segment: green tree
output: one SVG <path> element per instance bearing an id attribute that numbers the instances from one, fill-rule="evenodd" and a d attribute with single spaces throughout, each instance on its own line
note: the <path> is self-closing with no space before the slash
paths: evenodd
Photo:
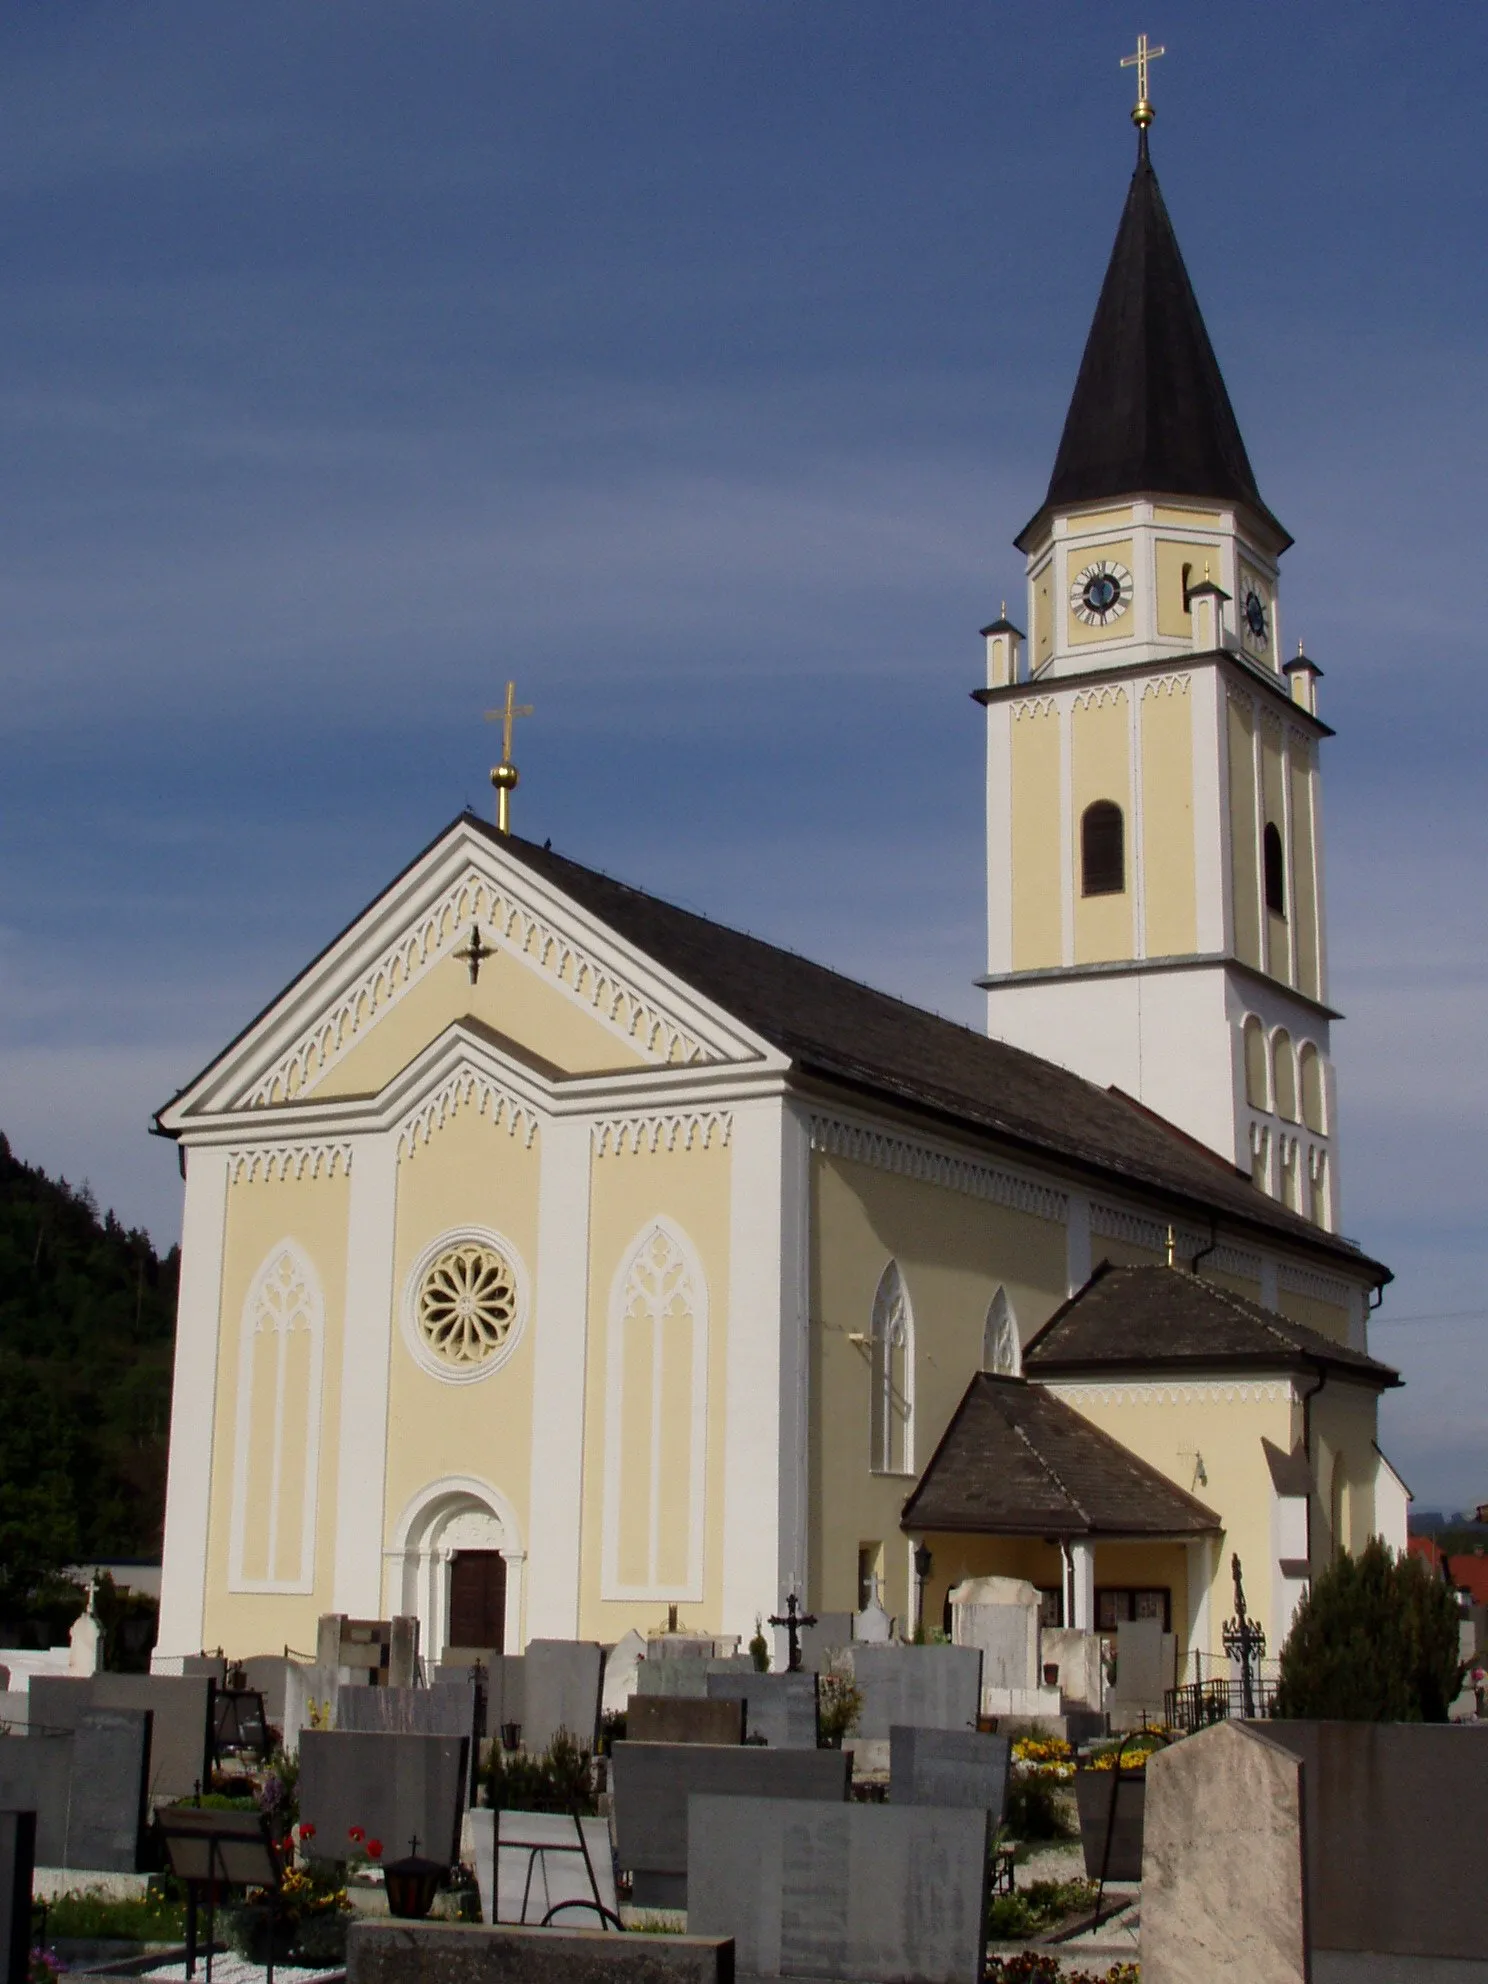
<path id="1" fill-rule="evenodd" d="M 36 1383 L 24 1360 L 0 1349 L 0 1396 L 5 1399 L 4 1433 L 0 1440 L 0 1616 L 18 1614 L 39 1585 L 71 1561 L 77 1549 L 78 1531 L 71 1475 L 73 1456 L 70 1426 L 51 1393 Z"/>
<path id="2" fill-rule="evenodd" d="M 1291 1718 L 1444 1723 L 1461 1683 L 1458 1604 L 1452 1592 L 1417 1556 L 1396 1556 L 1377 1538 L 1357 1557 L 1343 1555 L 1316 1579 L 1298 1611 L 1282 1651 L 1274 1714 Z"/>

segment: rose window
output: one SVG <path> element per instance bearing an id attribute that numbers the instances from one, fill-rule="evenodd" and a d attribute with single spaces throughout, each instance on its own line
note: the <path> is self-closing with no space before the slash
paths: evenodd
<path id="1" fill-rule="evenodd" d="M 436 1358 L 461 1370 L 473 1370 L 506 1348 L 518 1317 L 518 1286 L 514 1270 L 503 1254 L 490 1245 L 471 1242 L 458 1245 L 441 1254 L 426 1271 L 417 1295 L 416 1318 L 421 1341 Z"/>

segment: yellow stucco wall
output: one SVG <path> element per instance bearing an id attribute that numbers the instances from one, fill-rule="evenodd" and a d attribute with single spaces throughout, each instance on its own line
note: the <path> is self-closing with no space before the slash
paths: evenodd
<path id="1" fill-rule="evenodd" d="M 1256 821 L 1256 792 L 1253 714 L 1248 704 L 1231 699 L 1228 704 L 1231 863 L 1235 950 L 1240 960 L 1258 968 L 1262 966 L 1258 864 L 1259 832 Z"/>
<path id="2" fill-rule="evenodd" d="M 203 1643 L 243 1654 L 278 1651 L 286 1644 L 313 1652 L 318 1614 L 330 1608 L 333 1573 L 341 1359 L 345 1306 L 345 1274 L 349 1179 L 342 1172 L 298 1179 L 240 1179 L 228 1189 L 222 1291 L 223 1328 L 219 1345 Z M 317 1469 L 313 1592 L 304 1595 L 229 1591 L 229 1550 L 237 1440 L 238 1382 L 245 1304 L 261 1267 L 287 1241 L 299 1249 L 316 1272 L 324 1304 L 319 1455 Z M 266 1479 L 274 1437 L 272 1401 L 250 1421 L 249 1482 L 255 1486 Z M 294 1432 L 304 1430 L 307 1415 L 290 1400 Z M 244 1564 L 251 1569 L 263 1558 L 250 1541 Z M 298 1483 L 292 1472 L 281 1477 L 281 1491 Z M 256 1504 L 249 1512 L 250 1533 L 259 1516 Z"/>
<path id="3" fill-rule="evenodd" d="M 1025 1342 L 1063 1300 L 1067 1240 L 1063 1223 L 834 1157 L 818 1154 L 811 1165 L 815 1236 L 811 1287 L 810 1600 L 817 1607 L 839 1611 L 855 1606 L 858 1550 L 870 1542 L 884 1545 L 887 1609 L 902 1621 L 910 1618 L 908 1547 L 899 1518 L 913 1478 L 877 1475 L 870 1471 L 871 1352 L 850 1337 L 868 1334 L 880 1276 L 891 1259 L 897 1260 L 909 1294 L 915 1329 L 915 1386 L 911 1433 L 914 1472 L 926 1464 L 981 1359 L 987 1310 L 999 1286 L 1005 1287 Z"/>
<path id="4" fill-rule="evenodd" d="M 617 1277 L 630 1260 L 637 1242 L 659 1216 L 679 1228 L 695 1251 L 705 1279 L 708 1308 L 708 1354 L 703 1599 L 678 1604 L 679 1621 L 684 1627 L 717 1628 L 722 1598 L 722 1540 L 730 1240 L 731 1155 L 717 1137 L 706 1147 L 625 1151 L 594 1159 L 591 1175 L 589 1361 L 586 1385 L 580 1635 L 612 1642 L 634 1626 L 643 1630 L 665 1622 L 668 1601 L 661 1599 L 605 1599 L 601 1597 L 605 1466 L 607 1368 L 612 1295 Z M 678 1523 L 685 1513 L 685 1491 L 667 1468 L 667 1450 L 663 1448 L 662 1538 L 664 1562 L 675 1561 Z M 630 1482 L 622 1496 L 627 1521 L 619 1536 L 622 1572 L 645 1560 L 644 1540 L 633 1532 L 647 1503 L 640 1484 Z M 680 1398 L 672 1401 L 672 1416 L 688 1408 Z"/>
<path id="5" fill-rule="evenodd" d="M 1135 614 L 1131 606 L 1118 618 L 1103 626 L 1099 624 L 1087 625 L 1078 618 L 1067 594 L 1064 604 L 1066 642 L 1070 646 L 1130 639 L 1135 635 Z M 1135 555 L 1132 538 L 1071 546 L 1068 558 L 1069 581 L 1072 588 L 1080 572 L 1090 565 L 1098 563 L 1121 564 L 1130 574 L 1135 572 Z"/>
<path id="6" fill-rule="evenodd" d="M 1011 762 L 1013 967 L 1019 971 L 1061 964 L 1060 717 L 1054 704 L 1026 703 L 1014 708 L 1011 726 Z"/>
<path id="7" fill-rule="evenodd" d="M 1206 509 L 1167 505 L 1155 505 L 1153 511 L 1154 521 L 1160 525 L 1176 525 L 1182 527 L 1219 529 L 1223 520 L 1223 513 Z"/>
<path id="8" fill-rule="evenodd" d="M 1348 1313 L 1342 1306 L 1283 1287 L 1278 1292 L 1278 1308 L 1282 1314 L 1340 1343 L 1346 1343 L 1348 1336 Z"/>
<path id="9" fill-rule="evenodd" d="M 1356 1554 L 1364 1547 L 1374 1527 L 1374 1483 L 1376 1464 L 1377 1395 L 1366 1387 L 1332 1380 L 1310 1402 L 1315 1492 L 1312 1510 L 1313 1567 L 1316 1573 L 1343 1549 Z"/>
<path id="10" fill-rule="evenodd" d="M 530 1528 L 531 1426 L 533 1353 L 532 1311 L 537 1301 L 539 1138 L 527 1143 L 469 1103 L 461 1107 L 399 1164 L 393 1289 L 395 1314 L 390 1365 L 384 1535 L 391 1536 L 400 1511 L 415 1493 L 447 1475 L 473 1475 L 490 1481 L 508 1500 L 526 1537 Z M 450 1385 L 416 1363 L 405 1338 L 402 1321 L 412 1273 L 425 1250 L 446 1234 L 468 1225 L 496 1231 L 515 1251 L 525 1272 L 530 1310 L 516 1348 L 498 1370 L 472 1383 Z"/>
<path id="11" fill-rule="evenodd" d="M 1053 651 L 1054 615 L 1052 594 L 1053 572 L 1052 564 L 1046 564 L 1032 581 L 1031 641 L 1033 662 L 1035 669 L 1049 659 Z"/>
<path id="12" fill-rule="evenodd" d="M 1207 560 L 1212 563 L 1213 553 L 1208 547 L 1175 539 L 1158 538 L 1154 546 L 1157 601 L 1157 629 L 1160 636 L 1191 641 L 1193 637 L 1193 617 L 1186 597 L 1187 587 L 1201 581 Z"/>
<path id="13" fill-rule="evenodd" d="M 1136 856 L 1132 830 L 1130 706 L 1125 688 L 1114 688 L 1076 699 L 1070 718 L 1072 729 L 1072 842 L 1075 871 L 1074 885 L 1075 961 L 1085 963 L 1128 958 L 1134 954 L 1133 883 Z M 1112 800 L 1123 810 L 1126 888 L 1119 894 L 1083 896 L 1080 879 L 1080 824 L 1086 808 L 1098 800 Z"/>
<path id="14" fill-rule="evenodd" d="M 639 1065 L 645 1059 L 631 1043 L 618 1036 L 563 992 L 547 974 L 526 961 L 501 952 L 484 962 L 477 985 L 470 985 L 467 966 L 450 956 L 433 965 L 397 1002 L 384 1008 L 354 1047 L 312 1088 L 317 1097 L 375 1094 L 455 1021 L 469 1017 L 505 1036 L 522 1051 L 567 1073 L 587 1073 Z"/>
<path id="15" fill-rule="evenodd" d="M 1093 535 L 1106 536 L 1113 532 L 1125 529 L 1131 523 L 1132 513 L 1129 504 L 1103 510 L 1070 513 L 1069 528 L 1072 536 L 1078 535 L 1081 539 Z M 1085 552 L 1072 545 L 1070 556 L 1085 562 Z M 1103 546 L 1099 555 L 1106 555 Z"/>
<path id="16" fill-rule="evenodd" d="M 1187 955 L 1197 948 L 1197 917 L 1194 846 L 1192 709 L 1189 680 L 1183 677 L 1144 687 L 1139 705 L 1142 760 L 1143 826 L 1142 862 L 1146 956 L 1153 957 Z"/>

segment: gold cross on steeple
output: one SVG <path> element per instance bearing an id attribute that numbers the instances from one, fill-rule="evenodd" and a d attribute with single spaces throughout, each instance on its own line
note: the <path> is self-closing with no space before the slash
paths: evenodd
<path id="1" fill-rule="evenodd" d="M 500 763 L 491 769 L 490 778 L 497 795 L 497 830 L 505 835 L 510 833 L 510 795 L 519 783 L 519 774 L 512 760 L 513 725 L 516 719 L 533 714 L 533 706 L 518 706 L 515 701 L 515 684 L 508 681 L 504 706 L 485 712 L 485 720 L 502 722 L 502 755 Z"/>
<path id="2" fill-rule="evenodd" d="M 1143 33 L 1138 36 L 1138 44 L 1135 52 L 1121 58 L 1121 68 L 1137 68 L 1137 102 L 1131 114 L 1133 121 L 1142 132 L 1152 123 L 1155 114 L 1148 95 L 1148 65 L 1151 60 L 1163 56 L 1166 51 L 1163 45 L 1149 46 L 1147 34 Z"/>

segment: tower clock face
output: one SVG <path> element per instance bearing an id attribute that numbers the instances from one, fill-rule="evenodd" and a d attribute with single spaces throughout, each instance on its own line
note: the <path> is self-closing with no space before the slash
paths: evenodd
<path id="1" fill-rule="evenodd" d="M 1071 608 L 1078 619 L 1087 626 L 1107 626 L 1125 614 L 1131 602 L 1133 588 L 1131 574 L 1122 564 L 1108 561 L 1092 562 L 1078 573 L 1070 588 Z"/>
<path id="2" fill-rule="evenodd" d="M 1265 598 L 1257 586 L 1247 582 L 1243 590 L 1241 606 L 1246 635 L 1252 645 L 1264 648 L 1269 638 L 1269 609 Z"/>

